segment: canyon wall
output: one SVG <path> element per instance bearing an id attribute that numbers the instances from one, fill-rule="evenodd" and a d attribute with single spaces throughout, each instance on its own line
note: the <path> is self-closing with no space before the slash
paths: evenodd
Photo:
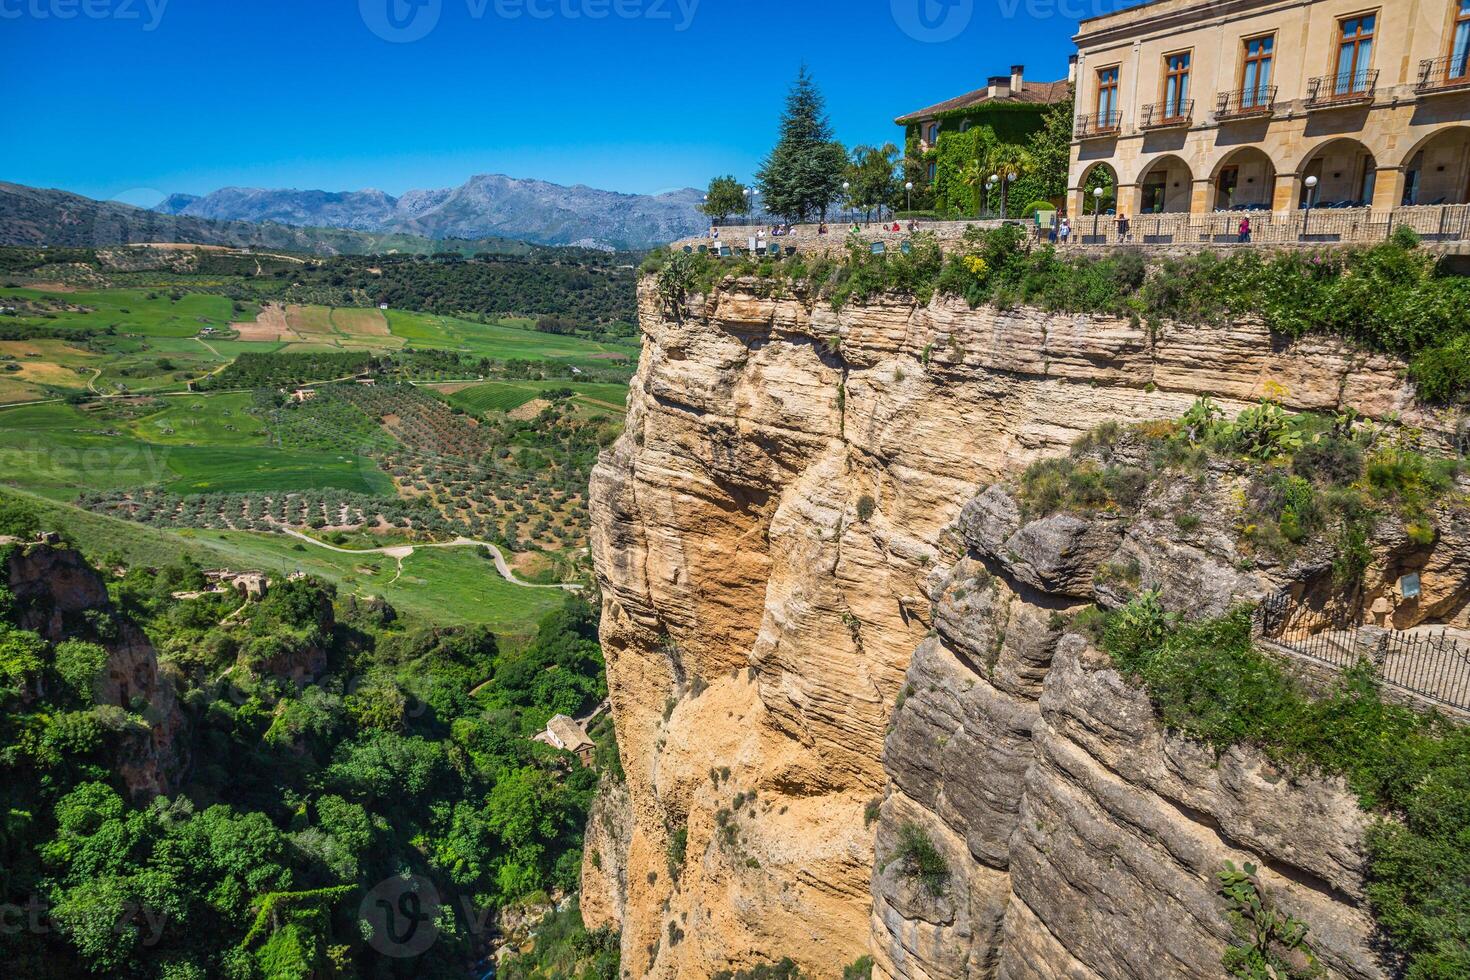
<path id="1" fill-rule="evenodd" d="M 1277 875 L 1334 936 L 1334 970 L 1371 977 L 1352 848 L 1356 811 L 1339 786 L 1285 784 L 1258 759 L 1229 759 L 1219 767 L 1153 729 L 1149 707 L 1053 616 L 1089 599 L 1093 570 L 1042 557 L 1021 577 L 985 568 L 981 521 L 961 514 L 984 488 L 1102 423 L 1177 417 L 1202 393 L 1232 412 L 1267 394 L 1294 408 L 1395 414 L 1436 433 L 1453 424 L 1417 410 L 1397 364 L 1318 338 L 1283 347 L 1260 324 L 1156 327 L 1120 319 L 883 300 L 838 311 L 743 280 L 668 310 L 649 281 L 639 289 L 644 346 L 623 436 L 602 458 L 592 478 L 592 549 L 603 593 L 602 639 L 626 782 L 583 873 L 588 925 L 621 925 L 625 976 L 696 978 L 790 955 L 811 977 L 833 977 L 870 950 L 882 976 L 1128 977 L 1185 975 L 1218 954 L 1228 926 L 1216 910 L 1203 922 L 1220 856 L 1270 851 Z M 884 864 L 904 823 L 928 826 L 955 873 L 943 899 L 917 892 Z M 1188 961 L 1154 960 L 1182 915 L 1197 915 Z M 1210 593 L 1220 602 L 1269 586 L 1271 576 L 1229 574 Z M 1103 899 L 1146 906 L 1127 917 L 1080 914 Z M 956 583 L 984 571 L 986 585 L 956 600 Z M 1334 832 L 1291 841 L 1314 820 L 1331 819 Z M 1117 870 L 1136 851 L 1141 868 Z"/>

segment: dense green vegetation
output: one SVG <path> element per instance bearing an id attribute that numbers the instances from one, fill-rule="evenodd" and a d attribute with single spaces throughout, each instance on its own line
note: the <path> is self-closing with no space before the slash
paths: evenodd
<path id="1" fill-rule="evenodd" d="M 801 255 L 780 259 L 721 259 L 708 255 L 680 256 L 689 288 L 707 291 L 728 275 L 756 274 L 770 280 L 772 288 L 797 287 L 838 307 L 889 291 L 908 292 L 924 302 L 937 293 L 1004 308 L 1026 305 L 1048 310 L 1132 316 L 1156 325 L 1171 321 L 1186 324 L 1215 323 L 1246 316 L 1260 316 L 1270 328 L 1289 338 L 1317 332 L 1346 338 L 1370 349 L 1411 359 L 1410 376 L 1428 401 L 1464 400 L 1470 392 L 1470 278 L 1445 273 L 1434 256 L 1418 248 L 1414 233 L 1401 228 L 1391 241 L 1367 248 L 1288 251 L 1242 250 L 1223 255 L 1210 251 L 1152 264 L 1139 252 L 1120 250 L 1101 256 L 1074 256 L 1031 242 L 1020 227 L 970 230 L 962 247 L 944 255 L 931 235 L 915 234 L 909 253 L 871 254 L 866 242 L 854 241 L 843 259 L 809 261 Z M 669 256 L 655 254 L 643 267 L 655 274 L 674 267 Z"/>
<path id="2" fill-rule="evenodd" d="M 1379 817 L 1369 835 L 1369 895 L 1376 917 L 1404 961 L 1404 975 L 1415 980 L 1446 980 L 1470 975 L 1470 933 L 1464 915 L 1470 904 L 1470 729 L 1384 702 L 1379 698 L 1370 664 L 1345 672 L 1336 688 L 1324 698 L 1311 697 L 1276 661 L 1258 651 L 1252 641 L 1250 611 L 1240 609 L 1218 620 L 1188 622 L 1166 612 L 1151 592 L 1103 619 L 1099 632 L 1101 644 L 1120 669 L 1145 685 L 1165 727 L 1209 744 L 1219 751 L 1238 744 L 1254 746 L 1289 768 L 1344 775 L 1364 809 Z"/>
<path id="3" fill-rule="evenodd" d="M 618 980 L 620 973 L 619 936 L 609 929 L 587 930 L 583 925 L 579 905 L 574 901 L 567 908 L 553 911 L 536 928 L 532 951 L 509 957 L 500 964 L 498 975 L 503 980 Z"/>
<path id="4" fill-rule="evenodd" d="M 0 843 L 3 901 L 36 908 L 45 928 L 4 931 L 0 949 L 19 975 L 141 977 L 462 976 L 466 964 L 484 953 L 486 910 L 576 886 L 582 823 L 597 776 L 570 756 L 529 740 L 554 712 L 582 712 L 605 695 L 593 610 L 574 598 L 547 616 L 529 644 L 506 647 L 483 627 L 430 627 L 401 619 L 387 603 L 338 596 L 319 579 L 278 580 L 264 601 L 232 616 L 240 600 L 231 594 L 178 601 L 173 593 L 204 587 L 198 567 L 184 562 L 153 571 L 138 566 L 108 583 L 115 607 L 68 623 L 64 634 L 45 639 L 18 626 L 27 612 L 6 594 L 0 602 L 0 781 L 6 817 Z M 404 959 L 379 956 L 385 937 L 363 930 L 357 920 L 364 897 L 395 889 L 406 873 L 430 884 L 448 914 L 427 951 Z M 166 704 L 112 703 L 100 683 L 114 643 L 135 622 L 143 627 L 179 684 L 179 722 L 160 716 Z M 149 765 L 129 747 L 160 724 L 174 731 L 174 750 L 189 763 L 184 783 L 156 800 L 132 794 L 120 764 Z M 40 523 L 23 509 L 6 508 L 0 526 L 30 531 Z"/>
<path id="5" fill-rule="evenodd" d="M 1064 511 L 1136 513 L 1150 485 L 1167 473 L 1201 486 L 1223 470 L 1246 477 L 1235 528 L 1238 550 L 1250 560 L 1262 555 L 1288 562 L 1325 539 L 1335 550 L 1334 571 L 1337 585 L 1348 592 L 1356 586 L 1372 557 L 1367 536 L 1379 519 L 1397 518 L 1412 541 L 1426 545 L 1434 543 L 1440 509 L 1465 507 L 1452 491 L 1464 461 L 1424 447 L 1415 432 L 1373 425 L 1350 413 L 1330 417 L 1289 413 L 1269 401 L 1247 409 L 1231 421 L 1208 399 L 1198 399 L 1181 419 L 1133 426 L 1105 425 L 1078 440 L 1070 455 L 1037 461 L 1020 474 L 1015 491 L 1027 519 Z M 1201 520 L 1190 508 L 1191 495 L 1174 518 L 1187 531 Z M 1119 452 L 1125 443 L 1139 452 Z"/>

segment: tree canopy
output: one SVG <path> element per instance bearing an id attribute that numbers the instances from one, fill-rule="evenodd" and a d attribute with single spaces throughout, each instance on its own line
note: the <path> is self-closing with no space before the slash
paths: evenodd
<path id="1" fill-rule="evenodd" d="M 804 64 L 788 94 L 780 125 L 778 142 L 766 159 L 757 175 L 766 210 L 796 223 L 824 215 L 839 194 L 847 160 L 845 151 L 835 140 L 825 112 L 825 101 Z"/>

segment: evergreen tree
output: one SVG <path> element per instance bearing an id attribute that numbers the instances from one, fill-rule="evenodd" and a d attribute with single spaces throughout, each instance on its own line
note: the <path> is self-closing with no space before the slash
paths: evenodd
<path id="1" fill-rule="evenodd" d="M 824 215 L 839 193 L 847 160 L 843 147 L 835 141 L 825 113 L 824 100 L 803 64 L 788 95 L 781 121 L 779 140 L 757 174 L 765 205 L 770 212 L 794 222 Z"/>
<path id="2" fill-rule="evenodd" d="M 698 208 L 716 222 L 722 221 L 730 215 L 743 211 L 746 205 L 745 188 L 733 175 L 713 178 L 708 185 L 705 200 Z"/>

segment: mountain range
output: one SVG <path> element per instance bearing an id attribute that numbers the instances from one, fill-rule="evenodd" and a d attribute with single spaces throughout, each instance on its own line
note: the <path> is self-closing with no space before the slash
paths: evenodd
<path id="1" fill-rule="evenodd" d="M 160 242 L 278 249 L 322 255 L 399 253 L 424 254 L 440 251 L 454 251 L 462 253 L 527 254 L 537 247 L 526 243 L 498 238 L 442 240 L 404 233 L 375 233 L 342 228 L 298 226 L 268 221 L 220 220 L 160 212 L 111 201 L 100 201 L 62 190 L 38 188 L 0 181 L 0 246 L 105 247 L 118 245 Z"/>
<path id="2" fill-rule="evenodd" d="M 568 245 L 612 249 L 644 249 L 697 232 L 707 222 L 696 209 L 703 195 L 693 187 L 655 195 L 628 194 L 495 174 L 474 176 L 458 187 L 433 190 L 412 190 L 396 197 L 379 190 L 332 192 L 317 190 L 279 190 L 229 187 L 201 196 L 174 193 L 155 207 L 155 211 L 177 217 L 225 221 L 269 222 L 288 226 L 340 228 L 363 232 L 408 234 L 432 239 L 505 237 L 545 245 Z"/>

